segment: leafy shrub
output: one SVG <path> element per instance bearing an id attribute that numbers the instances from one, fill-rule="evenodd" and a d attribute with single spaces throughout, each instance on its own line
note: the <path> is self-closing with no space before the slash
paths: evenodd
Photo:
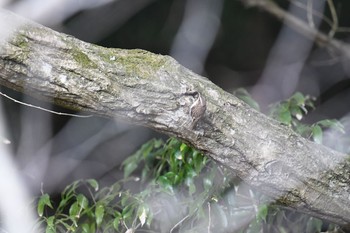
<path id="1" fill-rule="evenodd" d="M 314 104 L 315 98 L 297 92 L 293 96 L 286 100 L 271 106 L 270 116 L 276 119 L 282 123 L 289 126 L 295 131 L 302 136 L 312 140 L 319 144 L 323 144 L 323 131 L 330 128 L 345 133 L 343 125 L 337 120 L 333 119 L 327 119 L 316 122 L 310 125 L 302 123 L 304 116 L 308 114 L 309 110 L 316 109 Z"/>
<path id="2" fill-rule="evenodd" d="M 44 194 L 39 198 L 37 210 L 41 223 L 45 224 L 47 233 L 62 232 L 81 232 L 85 233 L 100 232 L 169 232 L 215 232 L 228 230 L 236 232 L 287 232 L 293 226 L 293 232 L 321 232 L 322 226 L 326 229 L 341 232 L 335 225 L 325 225 L 322 221 L 306 215 L 296 214 L 295 211 L 285 210 L 278 206 L 269 203 L 268 198 L 251 189 L 223 167 L 206 157 L 198 151 L 174 138 L 165 141 L 153 139 L 146 143 L 135 153 L 127 158 L 122 164 L 124 178 L 108 187 L 100 188 L 98 182 L 93 179 L 76 181 L 66 187 L 61 196 L 60 202 L 55 206 L 48 194 Z M 324 120 L 308 125 L 301 122 L 305 115 L 314 108 L 314 98 L 297 93 L 290 98 L 271 107 L 270 115 L 305 137 L 313 139 L 316 143 L 322 143 L 323 130 L 327 128 L 335 128 L 343 133 L 343 127 L 337 120 Z M 239 89 L 235 93 L 254 108 L 259 109 L 258 105 L 244 89 Z M 132 190 L 124 188 L 136 183 L 137 187 Z M 54 213 L 48 214 L 51 208 Z M 170 216 L 172 211 L 177 213 Z"/>

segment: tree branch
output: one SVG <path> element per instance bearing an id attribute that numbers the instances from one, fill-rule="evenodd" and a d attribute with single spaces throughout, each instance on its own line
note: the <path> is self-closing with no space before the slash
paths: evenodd
<path id="1" fill-rule="evenodd" d="M 110 118 L 118 117 L 185 140 L 212 158 L 228 167 L 247 183 L 275 199 L 280 203 L 311 215 L 343 225 L 350 224 L 350 201 L 349 184 L 350 164 L 347 156 L 320 145 L 311 142 L 297 135 L 289 128 L 269 118 L 249 107 L 232 95 L 224 91 L 206 79 L 181 66 L 171 57 L 153 54 L 142 50 L 109 49 L 86 43 L 67 35 L 61 34 L 39 25 L 22 19 L 2 9 L 0 13 L 0 22 L 12 22 L 11 34 L 0 43 L 0 84 L 5 86 L 74 110 L 83 111 Z M 203 116 L 191 130 L 192 121 L 189 110 L 199 94 L 206 99 L 206 109 Z"/>

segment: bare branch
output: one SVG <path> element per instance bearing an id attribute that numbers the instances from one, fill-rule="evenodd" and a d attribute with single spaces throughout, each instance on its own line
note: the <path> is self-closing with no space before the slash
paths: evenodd
<path id="1" fill-rule="evenodd" d="M 15 99 L 1 92 L 0 91 L 0 95 L 14 102 L 22 105 L 25 106 L 37 109 L 43 111 L 58 115 L 69 116 L 74 117 L 87 118 L 93 116 L 91 115 L 82 115 L 72 114 L 68 113 L 58 112 L 41 107 L 26 103 L 23 102 Z"/>
<path id="2" fill-rule="evenodd" d="M 337 31 L 338 29 L 338 19 L 337 15 L 333 1 L 334 0 L 327 0 L 327 3 L 329 7 L 331 14 L 333 22 L 332 27 L 329 33 L 328 32 L 329 37 L 333 37 Z"/>
<path id="3" fill-rule="evenodd" d="M 333 36 L 333 32 L 337 26 L 337 20 L 333 17 L 335 17 L 332 12 L 332 16 L 333 20 L 332 29 L 330 35 L 326 35 L 320 32 L 316 29 L 314 27 L 310 27 L 307 23 L 300 19 L 290 14 L 281 8 L 276 4 L 272 1 L 266 0 L 239 0 L 247 6 L 252 7 L 257 7 L 264 10 L 269 13 L 281 20 L 292 28 L 308 38 L 315 41 L 319 46 L 324 46 L 336 54 L 344 56 L 348 59 L 350 59 L 350 46 L 343 42 L 331 37 Z"/>

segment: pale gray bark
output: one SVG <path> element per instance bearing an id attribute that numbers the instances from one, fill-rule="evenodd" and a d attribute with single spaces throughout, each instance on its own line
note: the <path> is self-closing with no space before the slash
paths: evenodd
<path id="1" fill-rule="evenodd" d="M 124 119 L 182 139 L 204 152 L 208 156 L 228 167 L 247 183 L 268 195 L 282 204 L 317 217 L 343 225 L 350 224 L 350 198 L 349 185 L 350 165 L 348 156 L 309 141 L 297 135 L 288 128 L 256 111 L 204 78 L 197 75 L 180 65 L 171 57 L 153 54 L 142 50 L 109 49 L 90 44 L 19 18 L 11 13 L 0 11 L 0 20 L 18 26 L 6 40 L 2 40 L 0 46 L 0 84 L 35 97 L 46 100 L 71 109 L 88 112 L 104 117 Z M 190 129 L 191 121 L 189 109 L 193 102 L 196 91 L 206 98 L 207 109 L 204 115 L 194 128 Z"/>

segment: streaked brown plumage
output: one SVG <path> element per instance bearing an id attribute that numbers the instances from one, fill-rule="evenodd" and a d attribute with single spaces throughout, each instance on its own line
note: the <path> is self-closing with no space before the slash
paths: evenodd
<path id="1" fill-rule="evenodd" d="M 190 128 L 193 129 L 196 125 L 198 121 L 202 118 L 206 110 L 206 100 L 198 91 L 197 98 L 190 107 L 190 111 L 189 112 L 192 119 L 192 122 Z"/>

